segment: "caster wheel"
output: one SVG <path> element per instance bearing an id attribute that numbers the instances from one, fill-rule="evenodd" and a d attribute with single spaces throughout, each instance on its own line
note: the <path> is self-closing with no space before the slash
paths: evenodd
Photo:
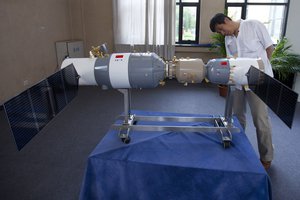
<path id="1" fill-rule="evenodd" d="M 223 145 L 225 149 L 230 147 L 230 143 L 231 145 L 230 141 L 225 141 L 224 140 Z"/>
<path id="2" fill-rule="evenodd" d="M 125 137 L 127 138 L 121 138 L 122 142 L 126 144 L 129 144 L 130 142 L 130 137 Z"/>

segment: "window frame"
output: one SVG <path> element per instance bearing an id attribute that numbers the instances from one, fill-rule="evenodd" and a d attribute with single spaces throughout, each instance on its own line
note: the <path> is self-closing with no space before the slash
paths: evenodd
<path id="1" fill-rule="evenodd" d="M 286 34 L 287 25 L 289 9 L 290 4 L 290 0 L 287 0 L 287 2 L 277 2 L 279 3 L 273 2 L 261 2 L 263 3 L 255 2 L 248 2 L 248 0 L 244 0 L 244 2 L 232 2 L 228 3 L 227 0 L 225 2 L 225 10 L 228 10 L 228 7 L 240 7 L 242 8 L 241 19 L 246 19 L 247 13 L 247 6 L 256 5 L 261 5 L 278 6 L 285 6 L 285 10 L 284 17 L 280 38 L 283 38 Z"/>
<path id="2" fill-rule="evenodd" d="M 200 0 L 197 1 L 199 2 L 182 2 L 182 0 L 178 0 L 178 3 L 176 0 L 176 6 L 179 6 L 179 19 L 178 30 L 176 30 L 176 32 L 178 31 L 178 41 L 176 41 L 176 44 L 180 45 L 181 44 L 198 44 L 199 42 L 200 16 Z M 196 7 L 196 25 L 195 40 L 183 40 L 183 30 L 182 32 L 183 24 L 183 11 L 184 7 Z"/>

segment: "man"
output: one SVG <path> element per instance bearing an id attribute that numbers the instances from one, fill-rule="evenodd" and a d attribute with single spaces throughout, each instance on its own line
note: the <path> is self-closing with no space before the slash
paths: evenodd
<path id="1" fill-rule="evenodd" d="M 260 22 L 256 20 L 245 20 L 233 21 L 227 16 L 221 13 L 217 13 L 210 21 L 210 31 L 219 33 L 225 36 L 225 45 L 228 57 L 261 58 L 264 64 L 265 69 L 265 73 L 273 77 L 272 67 L 269 60 L 274 49 L 273 47 L 273 43 L 269 35 L 265 26 Z M 254 124 L 256 128 L 258 147 L 261 162 L 265 169 L 269 169 L 271 165 L 271 161 L 273 160 L 273 151 L 271 127 L 267 107 L 262 100 L 261 100 L 245 86 L 237 85 L 234 95 L 233 113 L 236 115 L 244 129 L 246 128 L 246 101 L 248 101 Z"/>

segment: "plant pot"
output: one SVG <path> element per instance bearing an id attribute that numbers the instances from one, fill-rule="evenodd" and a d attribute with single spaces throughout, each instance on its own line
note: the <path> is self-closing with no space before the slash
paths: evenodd
<path id="1" fill-rule="evenodd" d="M 227 97 L 227 93 L 228 89 L 227 85 L 218 85 L 219 91 L 219 95 L 223 97 Z"/>

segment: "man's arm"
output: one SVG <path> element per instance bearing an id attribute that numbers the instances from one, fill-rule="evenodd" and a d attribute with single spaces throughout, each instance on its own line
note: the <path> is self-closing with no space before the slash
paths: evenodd
<path id="1" fill-rule="evenodd" d="M 270 46 L 266 48 L 267 56 L 270 61 L 272 54 L 274 50 L 273 44 L 272 46 L 271 44 Z"/>
<path id="2" fill-rule="evenodd" d="M 260 22 L 256 20 L 255 19 L 256 23 L 256 30 L 255 30 L 260 41 L 265 48 L 266 50 L 267 56 L 270 61 L 272 54 L 272 53 L 274 49 L 273 44 L 273 42 L 270 36 L 266 27 Z"/>

